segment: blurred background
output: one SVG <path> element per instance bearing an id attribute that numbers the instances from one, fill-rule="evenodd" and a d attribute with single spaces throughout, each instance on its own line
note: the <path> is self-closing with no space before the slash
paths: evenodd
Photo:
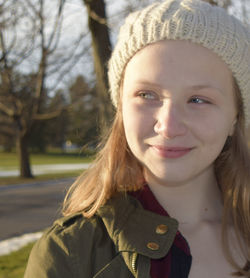
<path id="1" fill-rule="evenodd" d="M 66 190 L 78 174 L 88 167 L 94 157 L 100 136 L 105 134 L 112 120 L 114 113 L 108 94 L 107 65 L 120 27 L 128 13 L 154 2 L 154 0 L 12 0 L 0 0 L 0 250 L 1 241 L 28 233 L 40 231 L 51 223 L 59 214 L 59 208 Z M 28 245 L 19 254 L 0 256 L 0 277 L 22 277 L 27 257 L 32 245 Z M 250 0 L 205 0 L 211 4 L 221 6 L 245 23 L 249 25 L 250 11 Z"/>

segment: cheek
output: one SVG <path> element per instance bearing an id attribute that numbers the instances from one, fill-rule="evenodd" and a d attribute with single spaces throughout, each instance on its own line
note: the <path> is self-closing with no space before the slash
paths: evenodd
<path id="1" fill-rule="evenodd" d="M 142 116 L 133 109 L 129 108 L 125 106 L 123 110 L 123 120 L 125 132 L 127 139 L 132 137 L 137 137 L 137 134 L 139 134 L 142 132 L 143 126 L 143 120 Z"/>
<path id="2" fill-rule="evenodd" d="M 211 152 L 220 152 L 217 154 L 219 154 L 223 147 L 229 134 L 230 127 L 229 126 L 229 122 L 224 119 L 218 119 L 217 117 L 217 120 L 212 120 L 207 122 L 200 126 L 199 132 L 199 136 L 203 139 L 200 140 L 210 148 Z"/>
<path id="3" fill-rule="evenodd" d="M 153 129 L 153 120 L 152 115 L 147 115 L 149 114 L 144 111 L 143 111 L 136 105 L 124 103 L 122 109 L 123 121 L 126 138 L 129 145 L 134 144 L 138 145 L 142 143 L 144 138 L 151 134 Z"/>
<path id="4" fill-rule="evenodd" d="M 191 119 L 193 123 L 194 129 L 196 125 L 198 130 L 199 128 L 199 133 L 207 136 L 212 139 L 212 138 L 216 137 L 223 140 L 223 136 L 225 138 L 229 135 L 232 125 L 234 121 L 234 116 L 232 112 L 228 112 L 223 110 L 224 109 L 211 109 L 202 114 L 196 115 Z"/>

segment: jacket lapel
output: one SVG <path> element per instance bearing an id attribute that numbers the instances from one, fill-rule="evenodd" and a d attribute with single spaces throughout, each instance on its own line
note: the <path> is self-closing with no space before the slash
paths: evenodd
<path id="1" fill-rule="evenodd" d="M 109 200 L 106 205 L 98 210 L 98 214 L 102 219 L 110 237 L 114 242 L 117 252 L 120 253 L 123 259 L 131 273 L 141 273 L 139 268 L 144 266 L 138 262 L 147 258 L 148 265 L 150 263 L 150 259 L 158 259 L 164 257 L 169 251 L 173 243 L 178 227 L 178 223 L 175 219 L 168 217 L 159 215 L 143 209 L 140 203 L 132 197 L 124 193 Z M 156 232 L 158 225 L 165 225 L 167 228 L 167 232 L 163 235 Z M 133 262 L 134 254 L 138 255 L 136 267 Z M 149 244 L 153 243 L 160 248 L 149 248 Z M 119 275 L 115 277 L 124 277 Z M 120 271 L 118 269 L 113 271 Z M 108 268 L 107 271 L 111 271 Z"/>

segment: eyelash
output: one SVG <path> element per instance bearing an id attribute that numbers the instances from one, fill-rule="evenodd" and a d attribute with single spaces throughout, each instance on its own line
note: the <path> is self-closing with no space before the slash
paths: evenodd
<path id="1" fill-rule="evenodd" d="M 196 104 L 205 104 L 203 103 L 208 104 L 209 104 L 211 103 L 207 100 L 197 96 L 193 96 L 195 97 L 191 97 L 189 102 Z M 202 102 L 192 102 L 192 100 L 197 100 Z"/>
<path id="2" fill-rule="evenodd" d="M 146 91 L 140 91 L 138 94 L 139 97 L 145 100 L 157 100 L 157 95 L 152 91 L 148 91 L 144 90 Z M 211 102 L 206 99 L 203 98 L 198 96 L 192 96 L 189 101 L 189 103 L 198 104 L 210 104 Z"/>
<path id="3" fill-rule="evenodd" d="M 143 99 L 147 99 L 152 100 L 156 99 L 156 97 L 154 93 L 150 91 L 140 91 L 138 94 L 138 96 L 142 98 Z"/>

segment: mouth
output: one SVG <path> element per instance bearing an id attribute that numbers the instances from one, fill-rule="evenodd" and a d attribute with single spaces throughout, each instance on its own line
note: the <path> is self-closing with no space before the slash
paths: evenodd
<path id="1" fill-rule="evenodd" d="M 152 145 L 153 150 L 160 156 L 164 158 L 179 158 L 189 153 L 193 148 L 187 147 L 168 147 L 156 145 Z"/>

